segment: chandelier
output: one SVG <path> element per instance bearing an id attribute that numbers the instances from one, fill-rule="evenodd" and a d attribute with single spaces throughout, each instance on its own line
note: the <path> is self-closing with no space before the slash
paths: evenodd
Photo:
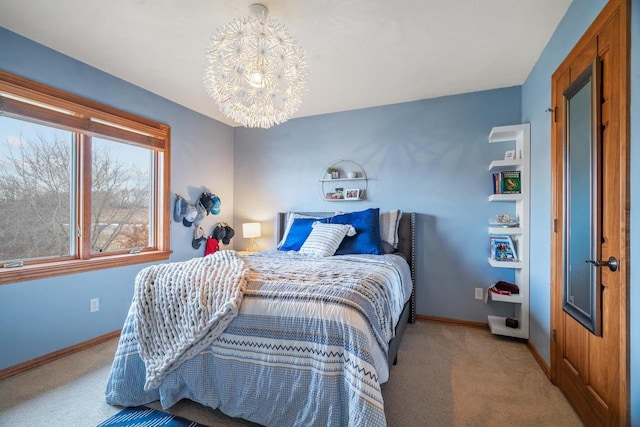
<path id="1" fill-rule="evenodd" d="M 303 51 L 290 37 L 285 26 L 267 16 L 268 10 L 264 5 L 254 4 L 249 7 L 251 15 L 243 19 L 238 19 L 219 29 L 212 39 L 206 54 L 207 64 L 205 69 L 204 84 L 209 94 L 215 101 L 222 113 L 236 122 L 246 127 L 268 128 L 287 121 L 300 107 L 305 86 L 307 69 Z"/>

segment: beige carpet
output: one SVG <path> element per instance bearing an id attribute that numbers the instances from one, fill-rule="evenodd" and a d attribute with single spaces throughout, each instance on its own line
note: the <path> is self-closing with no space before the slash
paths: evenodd
<path id="1" fill-rule="evenodd" d="M 523 343 L 493 336 L 488 330 L 428 322 L 419 322 L 408 327 L 400 349 L 398 365 L 392 368 L 390 381 L 382 387 L 389 427 L 402 426 L 557 426 L 567 427 L 583 425 L 557 388 L 551 384 Z M 10 378 L 0 381 L 0 426 L 57 427 L 93 427 L 120 410 L 105 403 L 104 390 L 116 344 L 114 340 Z M 176 405 L 168 411 L 208 426 L 247 426 L 252 424 L 242 420 L 232 419 L 218 412 L 187 401 Z M 156 404 L 150 404 L 157 409 L 162 409 Z"/>

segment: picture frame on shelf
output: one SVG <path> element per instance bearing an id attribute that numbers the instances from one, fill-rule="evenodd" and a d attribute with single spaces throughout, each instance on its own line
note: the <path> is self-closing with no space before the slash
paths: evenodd
<path id="1" fill-rule="evenodd" d="M 505 151 L 504 160 L 514 160 L 515 158 L 516 149 L 513 150 L 509 150 Z"/>
<path id="2" fill-rule="evenodd" d="M 344 200 L 344 193 L 342 192 L 333 192 L 329 193 L 326 193 L 325 198 L 325 199 L 332 200 Z"/>
<path id="3" fill-rule="evenodd" d="M 336 188 L 334 188 L 333 192 L 326 193 L 325 198 L 325 199 L 332 200 L 344 200 L 344 188 L 340 187 Z"/>
<path id="4" fill-rule="evenodd" d="M 503 236 L 498 235 L 494 235 L 490 237 L 490 244 L 491 258 L 496 261 L 507 262 L 514 262 L 518 261 L 517 255 L 513 241 L 511 237 L 507 235 Z"/>
<path id="5" fill-rule="evenodd" d="M 358 189 L 346 189 L 344 193 L 344 199 L 347 200 L 359 200 L 360 196 L 360 190 Z"/>

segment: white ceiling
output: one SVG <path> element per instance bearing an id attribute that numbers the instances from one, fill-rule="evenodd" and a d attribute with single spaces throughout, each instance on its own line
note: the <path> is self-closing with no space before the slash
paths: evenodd
<path id="1" fill-rule="evenodd" d="M 271 16 L 287 26 L 290 34 L 305 49 L 309 70 L 308 89 L 297 117 L 301 117 L 523 84 L 572 0 L 263 0 Z M 237 18 L 249 15 L 248 6 L 258 0 L 0 0 L 0 25 L 8 29 L 189 108 L 233 126 L 237 125 L 221 115 L 203 87 L 204 54 L 211 36 L 217 28 Z"/>

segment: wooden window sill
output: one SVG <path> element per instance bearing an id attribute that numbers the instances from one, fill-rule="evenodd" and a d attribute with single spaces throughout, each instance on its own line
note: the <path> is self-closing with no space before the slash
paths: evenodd
<path id="1" fill-rule="evenodd" d="M 0 268 L 0 285 L 30 280 L 34 280 L 63 275 L 87 272 L 104 269 L 139 264 L 155 262 L 168 260 L 171 253 L 170 251 L 150 251 L 137 254 L 127 254 L 81 260 L 62 261 L 46 263 L 9 268 Z"/>

